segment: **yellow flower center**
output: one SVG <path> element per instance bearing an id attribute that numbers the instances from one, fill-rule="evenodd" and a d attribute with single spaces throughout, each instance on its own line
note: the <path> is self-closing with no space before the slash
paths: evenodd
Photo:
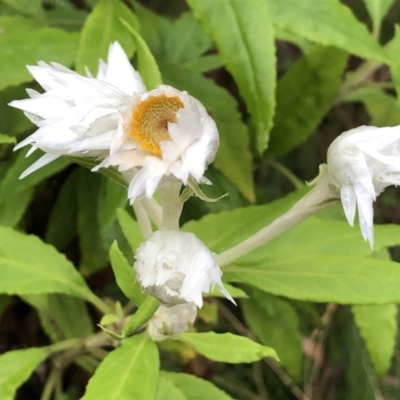
<path id="1" fill-rule="evenodd" d="M 162 151 L 160 144 L 161 141 L 172 140 L 168 131 L 168 123 L 177 123 L 177 111 L 185 106 L 182 102 L 179 97 L 168 97 L 164 95 L 158 96 L 151 96 L 137 105 L 134 109 L 132 115 L 131 123 L 128 129 L 128 135 L 137 141 L 142 149 L 156 155 L 161 155 Z"/>

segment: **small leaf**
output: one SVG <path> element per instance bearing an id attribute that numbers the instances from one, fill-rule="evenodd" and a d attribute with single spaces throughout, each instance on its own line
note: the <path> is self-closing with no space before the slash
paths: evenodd
<path id="1" fill-rule="evenodd" d="M 134 270 L 132 266 L 128 264 L 127 260 L 119 249 L 117 242 L 114 242 L 110 249 L 110 257 L 111 263 L 116 279 L 117 283 L 121 290 L 127 297 L 133 301 L 135 305 L 139 306 L 143 301 L 145 297 L 141 292 L 140 288 L 136 280 L 136 275 Z"/>
<path id="2" fill-rule="evenodd" d="M 190 346 L 199 353 L 212 360 L 221 362 L 234 363 L 252 362 L 257 361 L 265 357 L 270 357 L 278 359 L 277 355 L 273 349 L 259 344 L 245 337 L 234 335 L 230 333 L 218 334 L 211 331 L 206 333 L 182 333 L 174 335 L 170 338 L 177 340 L 181 340 Z"/>
<path id="3" fill-rule="evenodd" d="M 133 26 L 137 26 L 138 23 L 136 17 L 128 7 L 120 0 L 100 0 L 88 17 L 82 31 L 78 50 L 75 62 L 76 68 L 79 73 L 84 73 L 86 67 L 95 75 L 98 69 L 99 59 L 106 60 L 109 46 L 113 41 L 118 41 L 129 57 L 133 55 L 135 48 L 134 42 L 131 36 L 126 34 L 126 30 L 120 21 L 120 18 L 124 18 L 127 22 Z"/>
<path id="4" fill-rule="evenodd" d="M 386 305 L 374 305 L 352 306 L 352 310 L 356 324 L 360 330 L 361 335 L 365 341 L 367 348 L 376 372 L 379 375 L 384 375 L 388 370 L 391 364 L 391 360 L 395 346 L 397 331 L 397 306 L 394 304 L 388 304 Z"/>
<path id="5" fill-rule="evenodd" d="M 382 20 L 389 10 L 393 4 L 395 0 L 364 0 L 365 5 L 371 17 L 374 32 L 379 33 L 378 29 L 379 29 Z"/>
<path id="6" fill-rule="evenodd" d="M 152 400 L 156 397 L 159 369 L 159 358 L 156 344 L 150 339 L 146 333 L 143 333 L 124 340 L 121 346 L 110 353 L 102 362 L 89 382 L 82 400 L 111 400 L 134 399 Z"/>
<path id="7" fill-rule="evenodd" d="M 0 144 L 14 144 L 16 143 L 16 139 L 15 137 L 7 136 L 9 135 L 0 134 Z"/>
<path id="8" fill-rule="evenodd" d="M 143 240 L 142 234 L 141 233 L 140 228 L 136 220 L 131 217 L 128 212 L 122 209 L 118 209 L 116 213 L 118 221 L 120 225 L 124 235 L 130 246 L 132 250 L 132 252 L 136 252 L 137 249 Z"/>
<path id="9" fill-rule="evenodd" d="M 329 109 L 339 89 L 342 73 L 346 64 L 347 54 L 340 50 L 332 47 L 317 47 L 297 61 L 286 73 L 277 84 L 277 105 L 273 128 L 270 135 L 270 142 L 266 154 L 275 156 L 287 152 L 307 139 L 313 132 Z"/>
<path id="10" fill-rule="evenodd" d="M 192 375 L 187 374 L 183 373 L 177 373 L 161 371 L 161 378 L 167 379 L 169 381 L 184 394 L 186 400 L 203 400 L 207 399 L 211 400 L 233 400 L 231 397 L 210 382 Z"/>
<path id="11" fill-rule="evenodd" d="M 248 298 L 249 296 L 241 289 L 224 282 L 224 287 L 233 298 Z M 225 295 L 220 291 L 218 287 L 215 287 L 212 291 L 206 294 L 205 293 L 205 297 L 218 297 L 225 298 Z"/>
<path id="12" fill-rule="evenodd" d="M 13 400 L 15 397 L 16 391 L 19 386 L 26 381 L 35 369 L 48 355 L 48 350 L 45 347 L 41 348 L 32 348 L 21 350 L 10 351 L 1 355 L 0 356 L 0 398 L 3 400 Z"/>
<path id="13" fill-rule="evenodd" d="M 200 20 L 206 31 L 213 39 L 217 46 L 220 55 L 226 67 L 234 78 L 252 116 L 257 136 L 257 147 L 259 151 L 263 151 L 268 142 L 268 134 L 271 127 L 275 104 L 275 84 L 276 76 L 274 36 L 270 17 L 265 0 L 252 0 L 244 2 L 240 0 L 226 0 L 216 2 L 212 0 L 188 0 L 188 4 L 192 9 L 196 18 Z M 251 21 L 251 29 L 249 29 L 249 21 Z"/>
<path id="14" fill-rule="evenodd" d="M 124 328 L 122 333 L 124 336 L 128 336 L 133 333 L 141 326 L 151 318 L 157 310 L 160 305 L 157 299 L 148 295 L 141 304 L 135 313 L 128 322 Z"/>
<path id="15" fill-rule="evenodd" d="M 228 193 L 226 193 L 216 198 L 211 198 L 206 195 L 201 189 L 200 187 L 194 179 L 190 178 L 189 177 L 188 183 L 188 187 L 192 188 L 193 193 L 202 200 L 208 202 L 216 202 L 220 200 L 228 195 Z"/>
<path id="16" fill-rule="evenodd" d="M 134 39 L 136 45 L 138 56 L 138 70 L 144 82 L 147 89 L 149 90 L 153 89 L 162 84 L 162 78 L 157 63 L 152 54 L 146 43 L 138 32 L 125 20 L 121 18 L 121 21 L 123 24 L 132 35 Z"/>

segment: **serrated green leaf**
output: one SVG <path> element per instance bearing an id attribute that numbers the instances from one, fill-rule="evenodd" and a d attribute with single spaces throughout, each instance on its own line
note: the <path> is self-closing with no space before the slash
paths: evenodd
<path id="1" fill-rule="evenodd" d="M 138 63 L 137 67 L 140 74 L 147 89 L 151 90 L 162 84 L 162 78 L 157 63 L 148 46 L 141 36 L 138 31 L 133 28 L 133 26 L 123 19 L 120 20 L 123 24 L 132 35 L 136 46 L 138 58 Z"/>
<path id="2" fill-rule="evenodd" d="M 290 303 L 284 300 L 259 291 L 252 290 L 252 295 L 251 300 L 246 300 L 241 303 L 245 318 L 249 327 L 262 344 L 270 346 L 276 350 L 279 355 L 280 363 L 295 380 L 299 380 L 301 376 L 301 370 L 303 362 L 301 335 L 299 329 L 299 318 Z"/>
<path id="3" fill-rule="evenodd" d="M 23 295 L 28 294 L 51 293 L 61 293 L 93 301 L 93 295 L 82 278 L 71 263 L 63 255 L 59 253 L 51 246 L 44 243 L 37 237 L 20 233 L 8 227 L 0 227 L 0 293 L 15 294 Z"/>
<path id="4" fill-rule="evenodd" d="M 7 136 L 9 135 L 0 134 L 0 144 L 14 144 L 16 143 L 16 139 L 15 137 Z"/>
<path id="5" fill-rule="evenodd" d="M 145 297 L 141 292 L 140 287 L 136 281 L 136 274 L 132 266 L 128 264 L 127 260 L 119 249 L 117 242 L 114 242 L 110 249 L 110 255 L 111 265 L 115 275 L 117 283 L 122 292 L 138 306 L 142 303 Z"/>
<path id="6" fill-rule="evenodd" d="M 192 375 L 187 374 L 183 373 L 177 373 L 161 371 L 161 378 L 164 378 L 173 383 L 173 385 L 179 389 L 184 395 L 186 400 L 202 400 L 206 399 L 219 400 L 232 400 L 232 398 L 220 389 L 215 386 L 210 382 Z"/>
<path id="7" fill-rule="evenodd" d="M 160 305 L 159 301 L 153 297 L 147 296 L 142 302 L 139 307 L 125 326 L 122 332 L 123 336 L 128 336 L 133 333 L 151 318 L 159 307 Z"/>
<path id="8" fill-rule="evenodd" d="M 25 31 L 5 33 L 0 35 L 0 56 L 2 61 L 0 64 L 0 90 L 9 86 L 32 81 L 32 77 L 26 68 L 26 65 L 34 65 L 38 61 L 53 62 L 57 62 L 65 66 L 70 66 L 74 59 L 78 44 L 78 34 L 66 32 L 59 29 L 46 27 L 41 29 L 33 30 L 27 35 Z"/>
<path id="9" fill-rule="evenodd" d="M 120 225 L 124 235 L 129 244 L 131 248 L 133 253 L 135 253 L 137 249 L 140 245 L 142 243 L 143 239 L 140 228 L 136 220 L 131 217 L 128 212 L 122 209 L 118 209 L 116 213 L 118 221 Z"/>
<path id="10" fill-rule="evenodd" d="M 135 16 L 129 8 L 120 0 L 100 0 L 88 17 L 82 31 L 75 62 L 76 70 L 80 73 L 84 73 L 86 66 L 93 74 L 97 73 L 99 63 L 99 59 L 106 60 L 109 46 L 113 41 L 118 41 L 129 57 L 131 57 L 135 49 L 133 38 L 127 34 L 126 29 L 121 22 L 119 18 L 123 18 L 132 26 L 137 27 L 138 22 Z"/>
<path id="11" fill-rule="evenodd" d="M 231 333 L 218 334 L 214 332 L 208 332 L 204 333 L 182 333 L 171 336 L 172 339 L 183 341 L 199 353 L 212 360 L 221 362 L 234 363 L 245 363 L 257 361 L 265 357 L 270 357 L 278 359 L 276 353 L 272 348 L 261 345 L 245 337 L 231 334 Z"/>
<path id="12" fill-rule="evenodd" d="M 371 88 L 363 88 L 352 92 L 346 96 L 345 101 L 360 101 L 364 104 L 371 118 L 370 125 L 381 127 L 392 126 L 396 126 L 400 124 L 400 103 L 398 99 L 385 93 L 380 90 Z"/>
<path id="13" fill-rule="evenodd" d="M 379 376 L 385 374 L 389 369 L 395 345 L 397 330 L 397 305 L 393 304 L 375 305 L 352 306 L 352 312 L 356 323 L 364 340 L 376 372 Z"/>
<path id="14" fill-rule="evenodd" d="M 10 351 L 4 354 L 0 355 L 0 398 L 3 400 L 13 400 L 17 389 L 22 383 L 26 381 L 35 369 L 48 355 L 48 350 L 44 347 L 42 348 L 32 348 L 21 350 Z"/>
<path id="15" fill-rule="evenodd" d="M 143 333 L 124 340 L 121 346 L 110 353 L 102 362 L 89 382 L 82 400 L 108 400 L 141 399 L 152 400 L 156 397 L 159 369 L 159 361 L 157 347 L 155 343 L 148 337 L 147 333 Z"/>
<path id="16" fill-rule="evenodd" d="M 177 388 L 171 381 L 166 378 L 162 376 L 160 376 L 158 384 L 157 393 L 155 399 L 156 400 L 164 400 L 168 399 L 179 400 L 188 400 L 188 398 L 184 395 L 182 391 Z"/>
<path id="17" fill-rule="evenodd" d="M 270 15 L 266 6 L 265 0 L 249 0 L 245 2 L 241 0 L 227 0 L 216 2 L 212 0 L 188 0 L 188 4 L 192 9 L 196 18 L 200 20 L 205 30 L 212 38 L 216 44 L 224 64 L 234 78 L 252 116 L 252 122 L 255 127 L 256 133 L 257 149 L 262 152 L 268 142 L 268 134 L 271 127 L 275 104 L 275 85 L 276 75 L 274 38 Z M 251 29 L 248 28 L 251 22 Z"/>
<path id="18" fill-rule="evenodd" d="M 364 58 L 389 63 L 393 61 L 384 51 L 368 31 L 365 25 L 358 21 L 352 13 L 350 9 L 337 0 L 327 0 L 316 2 L 313 0 L 285 0 L 279 1 L 271 0 L 267 0 L 268 8 L 271 14 L 271 19 L 275 25 L 292 32 L 309 40 L 324 45 L 331 45 L 342 49 L 350 53 Z"/>
<path id="19" fill-rule="evenodd" d="M 270 140 L 266 155 L 280 155 L 290 150 L 304 141 L 311 135 L 329 109 L 339 89 L 342 74 L 346 64 L 347 54 L 341 50 L 330 47 L 317 47 L 304 56 L 294 64 L 278 83 L 277 90 L 277 105 L 273 128 L 270 135 Z"/>
<path id="20" fill-rule="evenodd" d="M 194 72 L 175 65 L 160 62 L 160 67 L 165 82 L 181 90 L 186 90 L 191 95 L 201 101 L 211 115 L 215 120 L 220 134 L 220 147 L 213 165 L 222 172 L 224 176 L 238 188 L 245 198 L 252 202 L 255 200 L 252 170 L 252 158 L 249 149 L 249 140 L 247 127 L 243 124 L 235 101 L 226 90 L 216 85 L 210 80 Z"/>

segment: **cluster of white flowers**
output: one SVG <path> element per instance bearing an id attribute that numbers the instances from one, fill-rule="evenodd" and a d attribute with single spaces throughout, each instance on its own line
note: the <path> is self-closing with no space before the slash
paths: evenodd
<path id="1" fill-rule="evenodd" d="M 101 168 L 116 167 L 127 181 L 128 187 L 127 197 L 133 203 L 146 197 L 151 199 L 156 189 L 180 182 L 186 185 L 191 178 L 198 183 L 207 182 L 204 173 L 208 165 L 214 160 L 219 144 L 219 134 L 215 123 L 201 103 L 187 93 L 166 85 L 147 92 L 141 77 L 134 69 L 117 41 L 110 46 L 107 63 L 100 61 L 99 71 L 95 79 L 88 71 L 87 76 L 80 75 L 58 64 L 39 62 L 37 66 L 28 66 L 29 71 L 44 90 L 42 94 L 28 89 L 29 99 L 12 101 L 10 105 L 24 111 L 26 115 L 39 129 L 17 145 L 15 150 L 31 144 L 28 156 L 38 148 L 46 153 L 22 174 L 22 178 L 63 155 L 94 159 L 99 162 L 94 171 Z M 143 291 L 159 299 L 162 305 L 149 324 L 152 337 L 158 340 L 168 335 L 186 330 L 193 324 L 198 307 L 202 307 L 202 294 L 209 292 L 216 284 L 227 298 L 233 300 L 220 281 L 222 273 L 217 264 L 215 255 L 193 234 L 166 229 L 153 233 L 138 249 L 134 266 Z M 167 204 L 163 214 L 168 214 L 173 204 Z"/>

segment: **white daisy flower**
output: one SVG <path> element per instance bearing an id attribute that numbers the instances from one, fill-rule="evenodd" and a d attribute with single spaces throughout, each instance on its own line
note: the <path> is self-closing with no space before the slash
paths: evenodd
<path id="1" fill-rule="evenodd" d="M 165 306 L 160 306 L 148 323 L 148 332 L 151 338 L 156 341 L 160 341 L 165 339 L 169 336 L 186 331 L 192 327 L 197 315 L 197 308 L 195 304 L 191 302 L 187 303 L 181 304 L 169 307 Z"/>
<path id="2" fill-rule="evenodd" d="M 139 248 L 135 256 L 134 268 L 143 291 L 154 296 L 164 305 L 173 305 L 191 302 L 202 308 L 202 293 L 208 293 L 217 285 L 219 289 L 230 301 L 235 302 L 224 287 L 221 281 L 222 272 L 216 262 L 216 254 L 212 253 L 194 234 L 175 230 L 163 230 L 154 232 Z"/>
<path id="3" fill-rule="evenodd" d="M 340 196 L 347 220 L 353 226 L 356 209 L 358 209 L 359 223 L 363 237 L 373 246 L 373 202 L 376 198 L 389 185 L 400 185 L 400 126 L 380 128 L 369 126 L 362 126 L 343 133 L 333 141 L 328 150 L 327 159 L 327 171 L 331 184 L 340 192 Z"/>
<path id="4" fill-rule="evenodd" d="M 97 78 L 82 76 L 56 63 L 50 65 L 40 61 L 37 66 L 27 66 L 28 70 L 45 91 L 43 95 L 29 88 L 28 92 L 30 99 L 13 101 L 9 104 L 24 111 L 27 117 L 40 128 L 16 146 L 15 150 L 28 145 L 32 145 L 32 149 L 28 154 L 39 148 L 47 153 L 22 174 L 21 178 L 31 173 L 62 155 L 105 158 L 114 149 L 119 146 L 122 135 L 123 118 L 120 110 L 125 110 L 133 95 L 144 92 L 145 88 L 140 76 L 133 68 L 119 43 L 115 42 L 109 49 L 107 64 L 101 61 Z"/>

